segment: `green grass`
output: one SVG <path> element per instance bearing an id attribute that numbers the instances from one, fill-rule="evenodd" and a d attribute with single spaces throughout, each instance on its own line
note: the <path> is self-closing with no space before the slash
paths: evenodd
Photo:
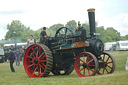
<path id="1" fill-rule="evenodd" d="M 0 85 L 128 85 L 128 71 L 125 71 L 125 68 L 126 60 L 128 56 L 128 51 L 119 51 L 115 52 L 108 52 L 115 58 L 116 62 L 116 69 L 114 73 L 113 74 L 105 75 L 98 75 L 90 77 L 82 78 L 77 75 L 75 71 L 70 75 L 66 76 L 55 76 L 51 73 L 48 77 L 36 78 L 29 78 L 24 70 L 23 66 L 21 65 L 20 67 L 16 67 L 14 62 L 14 66 L 16 71 L 17 72 L 13 73 L 10 71 L 9 63 L 8 62 L 4 63 L 1 63 L 0 66 Z"/>

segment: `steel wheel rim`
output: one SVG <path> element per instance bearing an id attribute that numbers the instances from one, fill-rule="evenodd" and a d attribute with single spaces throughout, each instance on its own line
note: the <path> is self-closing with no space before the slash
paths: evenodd
<path id="1" fill-rule="evenodd" d="M 29 77 L 33 78 L 37 78 L 41 77 L 44 73 L 46 69 L 47 65 L 47 57 L 45 52 L 42 47 L 36 44 L 31 46 L 26 50 L 24 57 L 24 66 L 25 70 Z"/>
<path id="2" fill-rule="evenodd" d="M 113 73 L 115 69 L 115 65 L 116 67 L 115 62 L 115 61 L 113 57 L 109 54 L 104 52 L 100 57 L 101 57 L 101 60 L 100 61 L 104 62 L 104 67 L 106 68 L 99 68 L 97 72 L 98 75 L 109 74 Z"/>
<path id="3" fill-rule="evenodd" d="M 97 66 L 98 66 L 96 58 L 94 58 L 92 54 L 87 52 L 86 52 L 79 54 L 76 59 L 75 62 L 75 69 L 77 74 L 81 77 L 87 77 L 95 75 L 97 70 Z M 87 65 L 87 68 L 86 66 L 85 68 L 83 64 L 86 63 L 86 65 L 85 66 Z M 89 67 L 93 67 L 93 69 L 92 69 Z M 88 59 L 91 58 L 91 60 Z M 93 62 L 93 64 L 90 63 Z M 80 65 L 79 63 L 80 60 Z M 85 58 L 86 56 L 86 60 Z M 83 73 L 82 71 L 83 69 Z M 82 59 L 83 59 L 83 60 L 82 61 Z M 81 62 L 82 62 L 82 63 L 81 64 Z M 79 69 L 79 67 L 80 67 L 80 68 Z M 82 68 L 81 69 L 81 67 L 82 67 Z"/>

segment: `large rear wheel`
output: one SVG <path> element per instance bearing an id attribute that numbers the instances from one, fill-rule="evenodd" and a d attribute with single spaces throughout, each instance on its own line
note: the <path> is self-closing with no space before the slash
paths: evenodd
<path id="1" fill-rule="evenodd" d="M 25 70 L 29 77 L 34 78 L 38 78 L 43 76 L 44 77 L 48 76 L 52 68 L 53 64 L 53 59 L 52 54 L 49 48 L 46 46 L 42 44 L 33 44 L 35 45 L 31 45 L 30 48 L 29 46 L 25 53 L 24 58 L 24 66 Z"/>
<path id="2" fill-rule="evenodd" d="M 98 64 L 97 58 L 92 54 L 88 52 L 84 52 L 80 54 L 76 57 L 75 64 L 75 69 L 77 74 L 81 77 L 87 77 L 95 75 L 99 67 Z"/>

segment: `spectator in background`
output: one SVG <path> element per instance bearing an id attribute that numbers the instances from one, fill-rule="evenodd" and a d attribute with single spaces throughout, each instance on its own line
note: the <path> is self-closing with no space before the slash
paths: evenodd
<path id="1" fill-rule="evenodd" d="M 32 45 L 35 44 L 36 44 L 36 42 L 34 38 L 33 40 L 33 35 L 30 35 L 28 41 L 27 39 L 27 43 L 26 48 L 27 48 Z"/>
<path id="2" fill-rule="evenodd" d="M 20 66 L 20 57 L 21 55 L 19 49 L 17 49 L 16 53 L 15 51 L 16 61 L 16 66 Z"/>
<path id="3" fill-rule="evenodd" d="M 25 53 L 23 48 L 21 55 L 22 62 L 23 62 L 24 54 Z"/>
<path id="4" fill-rule="evenodd" d="M 10 52 L 9 56 L 10 64 L 10 68 L 12 72 L 15 72 L 15 68 L 14 70 L 13 64 L 15 60 L 15 53 L 11 50 L 13 49 L 9 48 L 9 52 Z"/>

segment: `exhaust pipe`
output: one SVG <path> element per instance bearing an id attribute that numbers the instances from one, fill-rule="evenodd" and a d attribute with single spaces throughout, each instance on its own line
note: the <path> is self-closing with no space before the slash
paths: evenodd
<path id="1" fill-rule="evenodd" d="M 96 34 L 95 21 L 95 9 L 92 8 L 87 10 L 88 12 L 89 22 L 90 28 L 90 32 L 91 38 L 96 38 Z"/>

